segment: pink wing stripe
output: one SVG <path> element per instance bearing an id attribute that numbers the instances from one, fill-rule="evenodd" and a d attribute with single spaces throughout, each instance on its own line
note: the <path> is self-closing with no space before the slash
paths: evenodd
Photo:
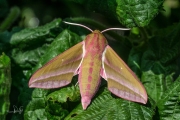
<path id="1" fill-rule="evenodd" d="M 109 90 L 117 96 L 124 98 L 124 99 L 136 102 L 140 102 L 141 103 L 146 104 L 147 101 L 146 101 L 139 96 L 129 92 L 128 90 L 128 92 L 126 91 L 120 90 L 116 88 L 109 88 Z M 130 98 L 132 99 L 129 99 Z"/>
<path id="2" fill-rule="evenodd" d="M 55 80 L 57 81 L 53 80 L 55 81 L 40 82 L 35 83 L 37 84 L 32 84 L 28 87 L 41 88 L 47 89 L 52 88 L 57 88 L 65 86 L 69 84 L 70 82 L 66 80 L 60 80 L 62 81 Z"/>
<path id="3" fill-rule="evenodd" d="M 144 103 L 144 105 L 147 101 L 147 95 L 146 91 L 144 87 L 133 72 L 119 56 L 115 53 L 111 47 L 107 45 L 104 52 L 103 51 L 102 64 L 103 62 L 102 69 L 103 69 L 101 75 L 103 78 L 107 80 L 108 84 L 108 89 L 114 94 L 125 99 L 137 102 Z"/>
<path id="4" fill-rule="evenodd" d="M 84 44 L 84 42 L 81 42 L 77 44 L 51 60 L 47 63 L 41 68 L 34 73 L 30 79 L 29 83 L 29 87 L 46 88 L 44 89 L 56 88 L 64 86 L 70 83 L 72 79 L 72 77 L 78 73 L 78 70 L 81 64 L 83 59 L 84 53 L 85 52 L 83 48 Z"/>

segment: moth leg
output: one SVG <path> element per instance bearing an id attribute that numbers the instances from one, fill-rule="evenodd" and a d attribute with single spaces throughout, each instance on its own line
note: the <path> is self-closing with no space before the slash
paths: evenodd
<path id="1" fill-rule="evenodd" d="M 74 85 L 76 86 L 80 83 L 78 82 Z"/>

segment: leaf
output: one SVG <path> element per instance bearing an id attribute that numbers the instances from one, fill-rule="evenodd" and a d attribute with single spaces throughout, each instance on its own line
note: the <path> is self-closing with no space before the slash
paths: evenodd
<path id="1" fill-rule="evenodd" d="M 21 68 L 25 68 L 25 69 L 29 68 L 33 68 L 32 67 L 35 63 L 36 65 L 39 59 L 40 59 L 41 55 L 45 54 L 45 51 L 49 48 L 49 44 L 44 44 L 40 47 L 35 48 L 37 49 L 27 50 L 21 50 L 18 48 L 13 49 L 11 52 L 14 62 L 20 66 Z"/>
<path id="2" fill-rule="evenodd" d="M 146 1 L 142 0 L 77 0 L 79 1 L 73 0 L 69 0 L 67 1 L 72 1 L 78 3 L 79 3 L 86 7 L 89 11 L 94 12 L 100 13 L 109 19 L 113 22 L 112 20 L 117 20 L 121 23 L 127 27 L 131 28 L 136 26 L 141 27 L 147 26 L 150 22 L 162 9 L 164 0 L 150 0 Z"/>
<path id="3" fill-rule="evenodd" d="M 61 103 L 67 102 L 68 101 L 75 102 L 80 100 L 80 95 L 79 88 L 77 86 L 73 86 L 71 87 L 66 87 L 51 93 L 47 96 L 47 100 L 50 101 L 55 101 Z"/>
<path id="4" fill-rule="evenodd" d="M 7 114 L 9 110 L 10 104 L 10 100 L 9 96 L 11 87 L 11 63 L 10 58 L 3 53 L 0 57 L 0 99 L 1 97 L 0 102 L 0 119 L 3 120 L 5 119 Z"/>
<path id="5" fill-rule="evenodd" d="M 25 111 L 24 112 L 24 119 L 27 120 L 37 119 L 46 120 L 47 118 L 47 114 L 45 110 L 46 96 L 47 95 L 49 91 L 48 90 L 38 89 L 34 89 L 33 93 L 32 94 L 32 99 L 26 107 Z"/>
<path id="6" fill-rule="evenodd" d="M 157 107 L 158 105 L 158 111 L 160 115 L 160 119 L 163 120 L 179 120 L 180 118 L 180 77 L 178 77 L 174 83 L 170 86 L 166 92 L 165 91 L 161 98 L 158 102 Z"/>
<path id="7" fill-rule="evenodd" d="M 75 108 L 73 106 L 78 102 L 79 104 L 80 98 L 80 94 L 79 89 L 76 85 L 76 87 L 72 86 L 73 87 L 66 87 L 51 93 L 47 96 L 47 103 L 46 110 L 48 113 L 48 119 L 53 119 L 51 118 L 58 119 L 56 118 L 63 119 L 69 114 L 69 112 L 68 110 Z"/>
<path id="8" fill-rule="evenodd" d="M 74 33 L 67 30 L 64 30 L 58 35 L 57 36 L 54 40 L 54 41 L 50 43 L 46 43 L 46 41 L 43 42 L 41 46 L 36 46 L 35 44 L 35 48 L 28 49 L 24 49 L 22 50 L 18 48 L 13 49 L 12 52 L 12 56 L 16 64 L 20 65 L 20 67 L 25 68 L 30 68 L 34 65 L 38 65 L 38 69 L 40 67 L 48 61 L 59 54 L 71 47 L 82 40 L 78 35 Z M 42 61 L 42 63 L 36 64 L 39 62 L 37 61 Z M 27 42 L 26 44 L 28 44 Z"/>
<path id="9" fill-rule="evenodd" d="M 11 49 L 10 44 L 10 40 L 13 34 L 20 31 L 22 29 L 18 27 L 14 27 L 16 28 L 13 28 L 11 32 L 7 31 L 1 32 L 0 35 L 0 52 L 9 52 Z"/>
<path id="10" fill-rule="evenodd" d="M 173 79 L 172 76 L 175 74 L 171 74 L 166 76 L 163 74 L 156 74 L 151 71 L 145 71 L 147 72 L 143 72 L 141 77 L 141 81 L 143 82 L 145 87 L 148 94 L 156 103 L 160 100 L 163 95 L 163 94 L 166 90 L 172 83 Z"/>
<path id="11" fill-rule="evenodd" d="M 77 106 L 77 108 L 72 111 L 65 119 L 66 120 L 80 120 L 84 119 L 101 120 L 105 120 L 103 119 L 112 120 L 128 120 L 132 119 L 132 120 L 136 119 L 140 120 L 143 119 L 148 120 L 152 119 L 153 114 L 153 108 L 149 108 L 137 103 L 132 102 L 115 97 L 115 98 L 111 96 L 110 92 L 105 89 L 103 93 L 102 93 L 93 100 L 92 101 L 91 105 L 89 106 L 87 110 L 83 111 L 81 105 Z"/>
<path id="12" fill-rule="evenodd" d="M 157 103 L 166 90 L 170 87 L 173 82 L 174 78 L 175 71 L 177 68 L 176 62 L 176 58 L 180 55 L 180 49 L 178 46 L 180 45 L 179 38 L 178 40 L 180 33 L 180 24 L 176 24 L 169 27 L 168 28 L 159 30 L 154 37 L 150 38 L 148 43 L 148 47 L 134 48 L 131 51 L 130 56 L 128 62 L 133 71 L 137 73 L 145 87 L 147 91 L 149 96 Z M 168 32 L 171 31 L 173 32 Z"/>
<path id="13" fill-rule="evenodd" d="M 11 52 L 13 60 L 14 60 L 16 64 L 17 64 L 21 67 L 26 68 L 31 68 L 32 66 L 32 64 L 36 64 L 39 59 L 45 52 L 48 48 L 50 43 L 57 37 L 57 30 L 61 28 L 60 27 L 61 19 L 57 19 L 47 24 L 46 25 L 35 28 L 28 28 L 16 33 L 12 35 L 10 42 L 10 43 L 14 48 Z"/>
<path id="14" fill-rule="evenodd" d="M 180 43 L 179 39 L 180 35 L 180 23 L 178 23 L 163 29 L 159 29 L 156 33 L 156 36 L 152 37 L 149 41 L 150 42 L 149 47 L 154 53 L 156 55 L 156 59 L 161 63 L 164 65 L 166 65 L 170 63 L 173 64 L 173 62 L 172 61 L 177 58 L 180 54 Z M 167 69 L 168 71 L 170 70 L 168 69 Z"/>
<path id="15" fill-rule="evenodd" d="M 116 0 L 117 5 L 116 10 L 117 17 L 120 22 L 124 25 L 131 28 L 136 26 L 141 27 L 147 26 L 151 20 L 155 17 L 162 8 L 163 0 L 146 0 L 148 1 L 140 0 L 130 0 L 132 1 L 126 0 Z"/>
<path id="16" fill-rule="evenodd" d="M 23 30 L 22 30 L 19 32 L 12 35 L 12 37 L 10 41 L 11 44 L 15 46 L 16 45 L 18 45 L 20 49 L 21 48 L 32 47 L 31 45 L 43 42 L 48 40 L 47 38 L 55 37 L 55 34 L 54 34 L 57 29 L 60 29 L 59 26 L 61 22 L 61 19 L 56 19 L 50 23 L 46 24 L 46 25 L 35 28 L 27 28 Z"/>

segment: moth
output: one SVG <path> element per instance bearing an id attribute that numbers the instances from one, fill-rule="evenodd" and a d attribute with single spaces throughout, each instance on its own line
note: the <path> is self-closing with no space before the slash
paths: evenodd
<path id="1" fill-rule="evenodd" d="M 147 103 L 147 94 L 145 89 L 137 77 L 134 73 L 126 64 L 115 52 L 108 44 L 106 39 L 102 33 L 106 31 L 115 29 L 126 30 L 130 30 L 127 28 L 110 28 L 102 31 L 96 30 L 92 30 L 86 26 L 80 24 L 65 22 L 67 24 L 75 25 L 84 27 L 93 32 L 86 36 L 86 37 L 83 41 L 77 44 L 51 60 L 42 67 L 35 72 L 31 77 L 29 83 L 29 87 L 42 88 L 46 89 L 57 88 L 65 86 L 71 83 L 72 77 L 78 74 L 78 82 L 80 90 L 82 107 L 83 107 L 84 111 L 90 103 L 93 97 L 97 91 L 101 81 L 101 77 L 107 81 L 109 91 L 117 96 L 122 98 L 128 100 L 145 104 Z"/>

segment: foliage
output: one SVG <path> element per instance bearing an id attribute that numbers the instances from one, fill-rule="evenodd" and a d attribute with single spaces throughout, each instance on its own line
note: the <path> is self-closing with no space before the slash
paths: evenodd
<path id="1" fill-rule="evenodd" d="M 7 0 L 2 0 L 0 3 L 0 32 L 0 52 L 3 53 L 0 57 L 0 97 L 4 99 L 0 99 L 0 119 L 23 120 L 64 120 L 80 120 L 84 119 L 101 120 L 107 119 L 108 120 L 149 120 L 153 119 L 158 120 L 179 120 L 180 118 L 180 54 L 180 24 L 179 20 L 180 16 L 179 12 L 180 7 L 170 9 L 172 4 L 168 4 L 162 0 L 149 0 L 147 1 L 141 0 L 63 0 L 51 1 L 48 5 L 43 1 L 40 0 L 36 1 L 38 8 L 34 7 L 31 3 L 27 1 L 22 3 L 18 1 L 15 7 L 12 1 L 11 5 Z M 64 24 L 62 20 L 84 24 L 93 29 L 105 29 L 109 27 L 122 25 L 133 28 L 130 32 L 114 32 L 110 31 L 105 34 L 110 45 L 137 75 L 145 87 L 148 94 L 148 103 L 145 105 L 124 100 L 113 95 L 107 90 L 107 84 L 102 78 L 102 83 L 98 91 L 87 110 L 83 110 L 80 100 L 80 95 L 77 80 L 77 76 L 73 76 L 73 82 L 69 85 L 62 88 L 46 90 L 37 88 L 33 89 L 28 87 L 28 82 L 31 75 L 38 69 L 51 59 L 84 39 L 86 35 L 91 32 L 81 27 Z M 32 27 L 27 20 L 29 16 L 31 20 L 35 20 Z M 28 14 L 27 19 L 21 18 L 20 15 L 25 15 Z M 37 18 L 41 21 L 41 25 L 37 25 Z M 23 9 L 27 4 L 29 8 L 24 10 Z M 46 15 L 42 15 L 43 11 Z M 40 8 L 44 9 L 39 11 Z M 34 15 L 36 12 L 37 16 Z"/>
<path id="2" fill-rule="evenodd" d="M 0 81 L 0 97 L 4 99 L 0 99 L 0 119 L 5 119 L 7 114 L 8 109 L 9 111 L 10 102 L 9 97 L 11 85 L 11 78 L 10 65 L 11 67 L 10 62 L 10 58 L 3 53 L 0 57 L 0 76 L 1 74 Z"/>

